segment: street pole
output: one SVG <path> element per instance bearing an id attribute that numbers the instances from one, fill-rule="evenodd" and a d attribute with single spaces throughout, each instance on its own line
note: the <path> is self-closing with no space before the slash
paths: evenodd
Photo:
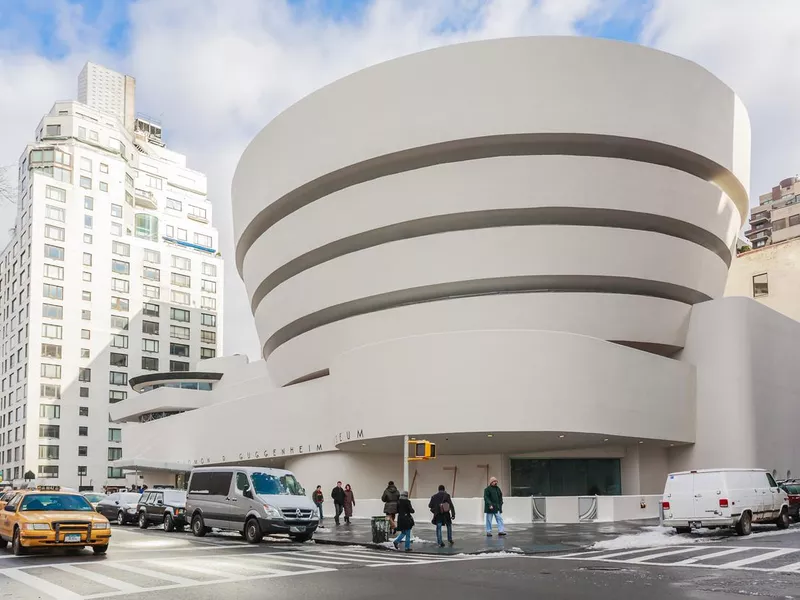
<path id="1" fill-rule="evenodd" d="M 409 443 L 409 436 L 405 434 L 403 442 L 403 486 L 402 491 L 409 491 L 409 451 L 408 447 Z"/>

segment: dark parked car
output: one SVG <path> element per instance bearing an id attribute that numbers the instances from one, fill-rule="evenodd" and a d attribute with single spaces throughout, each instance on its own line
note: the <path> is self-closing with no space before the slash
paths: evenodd
<path id="1" fill-rule="evenodd" d="M 789 505 L 789 516 L 795 521 L 800 521 L 800 480 L 791 480 L 780 483 L 780 488 L 784 490 L 788 495 Z"/>
<path id="2" fill-rule="evenodd" d="M 152 524 L 163 525 L 164 531 L 182 530 L 186 524 L 185 506 L 186 502 L 186 492 L 172 489 L 155 489 L 143 492 L 137 508 L 139 528 L 145 529 Z"/>
<path id="3" fill-rule="evenodd" d="M 105 497 L 97 504 L 96 508 L 97 512 L 102 514 L 108 518 L 110 522 L 119 525 L 135 522 L 137 518 L 137 507 L 141 494 L 134 492 L 116 492 Z"/>

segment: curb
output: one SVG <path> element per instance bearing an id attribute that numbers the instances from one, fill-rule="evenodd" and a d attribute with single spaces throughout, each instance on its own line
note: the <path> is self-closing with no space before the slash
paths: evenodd
<path id="1" fill-rule="evenodd" d="M 462 555 L 475 556 L 487 555 L 496 553 L 517 554 L 521 556 L 544 555 L 555 555 L 565 552 L 575 552 L 588 549 L 589 546 L 583 545 L 554 544 L 552 545 L 543 546 L 539 549 L 526 551 L 525 550 L 515 551 L 510 551 L 504 548 L 488 549 L 484 549 L 473 551 L 461 551 L 450 553 L 437 552 L 432 549 L 428 551 L 424 550 L 415 550 L 414 554 L 446 557 Z M 357 546 L 380 551 L 392 552 L 394 551 L 381 545 L 370 542 L 364 542 L 348 540 L 334 540 L 314 537 L 313 540 L 316 544 L 338 546 Z"/>

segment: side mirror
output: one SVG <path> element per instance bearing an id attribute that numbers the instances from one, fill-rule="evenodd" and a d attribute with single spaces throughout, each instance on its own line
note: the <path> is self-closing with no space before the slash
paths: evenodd
<path id="1" fill-rule="evenodd" d="M 251 489 L 249 488 L 248 488 L 243 491 L 244 498 L 245 497 L 246 497 L 250 499 L 253 499 L 253 494 Z"/>
<path id="2" fill-rule="evenodd" d="M 156 503 L 158 506 L 162 506 L 163 505 L 163 501 L 160 499 L 156 501 Z"/>
<path id="3" fill-rule="evenodd" d="M 120 503 L 119 501 L 115 501 L 115 505 L 119 505 Z"/>

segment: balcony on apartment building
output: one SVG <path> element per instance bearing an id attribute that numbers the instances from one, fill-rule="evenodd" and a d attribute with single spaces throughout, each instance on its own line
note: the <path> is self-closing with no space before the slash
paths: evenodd
<path id="1" fill-rule="evenodd" d="M 749 221 L 751 228 L 755 229 L 758 225 L 771 221 L 771 214 L 769 210 L 763 210 L 751 214 Z"/>

